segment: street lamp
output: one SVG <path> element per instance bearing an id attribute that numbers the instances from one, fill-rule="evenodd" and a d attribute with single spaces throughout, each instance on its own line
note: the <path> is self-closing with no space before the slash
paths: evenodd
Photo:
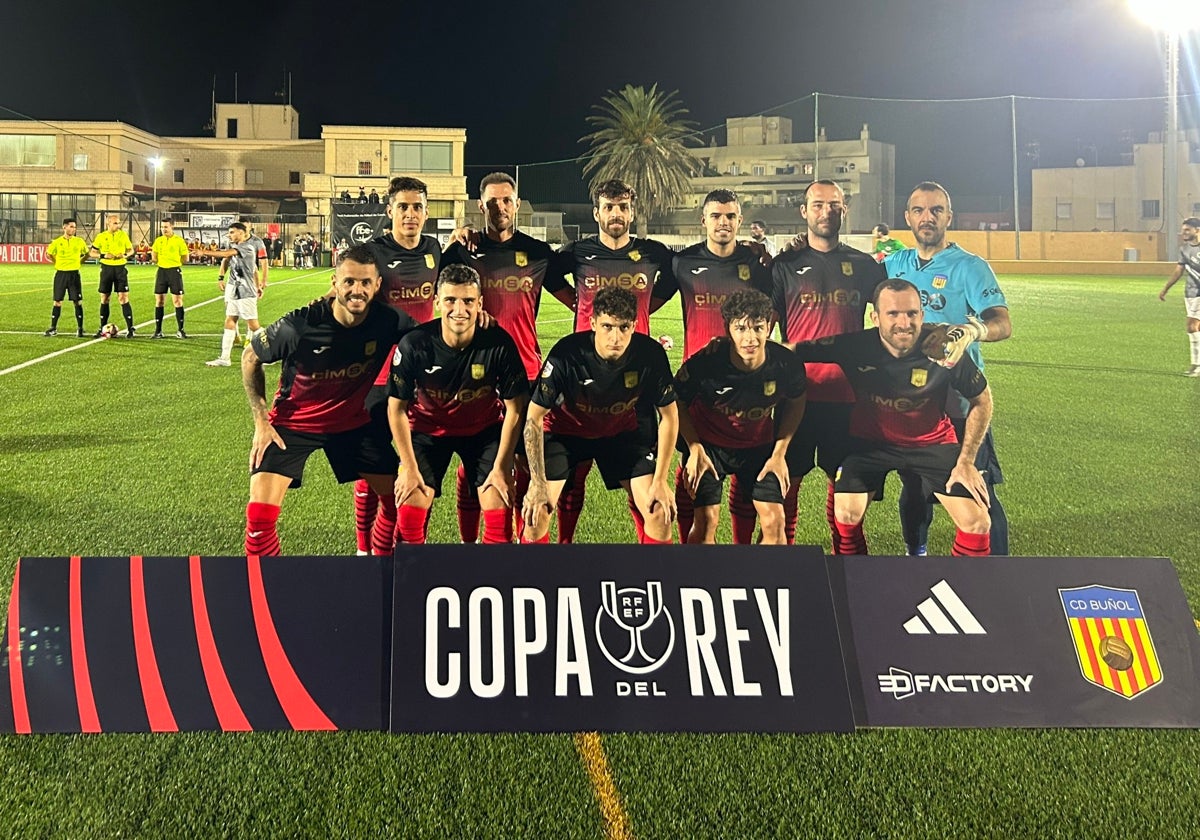
<path id="1" fill-rule="evenodd" d="M 151 217 L 150 234 L 152 239 L 158 234 L 157 225 L 157 176 L 163 162 L 159 156 L 148 158 L 148 163 L 153 167 L 153 193 Z"/>
<path id="2" fill-rule="evenodd" d="M 1180 223 L 1178 205 L 1178 59 L 1180 35 L 1191 30 L 1193 12 L 1190 3 L 1179 0 L 1129 0 L 1129 6 L 1134 15 L 1149 27 L 1164 34 L 1167 42 L 1166 63 L 1167 93 L 1167 127 L 1163 144 L 1164 166 L 1164 194 L 1163 227 L 1166 237 L 1166 255 L 1168 260 L 1173 260 L 1177 252 Z"/>

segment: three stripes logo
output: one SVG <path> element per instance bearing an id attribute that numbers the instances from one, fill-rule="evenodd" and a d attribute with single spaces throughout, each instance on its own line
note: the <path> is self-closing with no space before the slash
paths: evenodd
<path id="1" fill-rule="evenodd" d="M 917 604 L 917 614 L 908 619 L 902 626 L 909 635 L 959 635 L 987 635 L 985 629 L 945 579 L 930 588 L 931 596 Z"/>

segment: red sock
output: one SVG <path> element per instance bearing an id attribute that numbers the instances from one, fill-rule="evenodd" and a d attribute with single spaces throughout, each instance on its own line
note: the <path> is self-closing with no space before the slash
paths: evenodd
<path id="1" fill-rule="evenodd" d="M 507 507 L 494 510 L 482 510 L 482 515 L 484 522 L 484 529 L 483 544 L 488 545 L 512 543 L 512 511 Z"/>
<path id="2" fill-rule="evenodd" d="M 790 545 L 794 544 L 798 517 L 798 496 L 802 479 L 794 479 L 784 499 L 785 527 L 786 542 Z"/>
<path id="3" fill-rule="evenodd" d="M 627 494 L 627 504 L 635 527 L 636 537 L 639 544 L 644 542 L 646 538 L 645 529 L 645 521 L 631 494 Z"/>
<path id="4" fill-rule="evenodd" d="M 952 556 L 989 556 L 991 552 L 990 539 L 990 533 L 975 534 L 969 533 L 956 529 L 955 539 L 951 552 Z"/>
<path id="5" fill-rule="evenodd" d="M 477 491 L 470 483 L 466 475 L 464 466 L 460 463 L 456 475 L 457 517 L 461 543 L 477 543 L 479 533 L 479 526 L 481 510 Z"/>
<path id="6" fill-rule="evenodd" d="M 639 544 L 652 545 L 667 545 L 672 544 L 671 539 L 660 541 L 642 534 L 639 539 Z"/>
<path id="7" fill-rule="evenodd" d="M 246 509 L 245 547 L 247 555 L 276 556 L 282 553 L 276 527 L 280 512 L 280 506 L 257 502 L 248 502 Z"/>
<path id="8" fill-rule="evenodd" d="M 428 519 L 428 510 L 409 505 L 400 505 L 398 515 L 399 540 L 405 544 L 424 544 L 426 540 L 426 527 Z"/>
<path id="9" fill-rule="evenodd" d="M 868 551 L 861 521 L 855 525 L 839 523 L 835 521 L 836 537 L 833 547 L 833 553 L 841 555 L 866 555 Z"/>
<path id="10" fill-rule="evenodd" d="M 694 521 L 694 513 L 693 500 L 687 492 L 685 485 L 686 480 L 683 467 L 678 467 L 676 474 L 675 496 L 677 505 L 677 515 L 678 531 L 681 545 L 686 543 Z"/>
<path id="11" fill-rule="evenodd" d="M 521 539 L 522 544 L 549 544 L 550 540 L 549 530 L 542 538 L 534 540 L 524 537 Z"/>
<path id="12" fill-rule="evenodd" d="M 751 497 L 748 492 L 744 494 L 736 475 L 731 476 L 728 497 L 731 519 L 733 544 L 751 544 L 754 540 L 754 532 L 757 519 L 757 514 Z"/>
<path id="13" fill-rule="evenodd" d="M 372 533 L 378 505 L 378 497 L 366 480 L 360 479 L 354 483 L 354 500 L 356 524 L 356 534 L 358 551 L 365 553 L 372 549 Z"/>
<path id="14" fill-rule="evenodd" d="M 559 521 L 558 530 L 558 543 L 565 544 L 573 542 L 579 518 L 584 504 L 586 484 L 586 477 L 592 466 L 592 461 L 586 461 L 578 464 L 571 480 L 571 486 L 561 494 L 557 507 Z"/>
<path id="15" fill-rule="evenodd" d="M 397 509 L 394 495 L 379 496 L 379 505 L 371 534 L 371 550 L 374 555 L 381 556 L 391 556 L 394 552 L 395 546 L 397 518 Z"/>
<path id="16" fill-rule="evenodd" d="M 825 513 L 831 536 L 832 544 L 836 546 L 837 540 L 837 526 L 835 514 L 835 489 L 833 479 L 828 480 L 826 508 Z M 836 550 L 832 553 L 837 553 Z"/>

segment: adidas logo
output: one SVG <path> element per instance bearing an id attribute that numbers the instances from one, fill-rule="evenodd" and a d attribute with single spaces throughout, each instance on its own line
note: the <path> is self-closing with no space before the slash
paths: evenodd
<path id="1" fill-rule="evenodd" d="M 911 635 L 925 634 L 948 635 L 956 635 L 960 633 L 971 635 L 986 635 L 986 631 L 945 579 L 930 588 L 932 596 L 917 605 L 917 614 L 903 624 L 904 630 Z"/>

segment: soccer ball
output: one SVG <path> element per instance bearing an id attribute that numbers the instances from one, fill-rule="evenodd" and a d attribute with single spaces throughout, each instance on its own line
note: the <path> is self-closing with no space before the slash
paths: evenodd
<path id="1" fill-rule="evenodd" d="M 105 325 L 101 330 L 101 338 L 110 338 L 115 336 L 118 334 L 119 330 L 115 324 L 110 323 Z"/>
<path id="2" fill-rule="evenodd" d="M 1133 666 L 1134 656 L 1132 649 L 1124 639 L 1118 636 L 1107 636 L 1102 638 L 1098 646 L 1101 659 L 1111 668 L 1118 671 L 1127 670 Z"/>
<path id="3" fill-rule="evenodd" d="M 669 351 L 674 348 L 674 342 L 672 336 L 665 334 L 660 336 L 658 340 L 660 344 L 665 350 Z"/>

